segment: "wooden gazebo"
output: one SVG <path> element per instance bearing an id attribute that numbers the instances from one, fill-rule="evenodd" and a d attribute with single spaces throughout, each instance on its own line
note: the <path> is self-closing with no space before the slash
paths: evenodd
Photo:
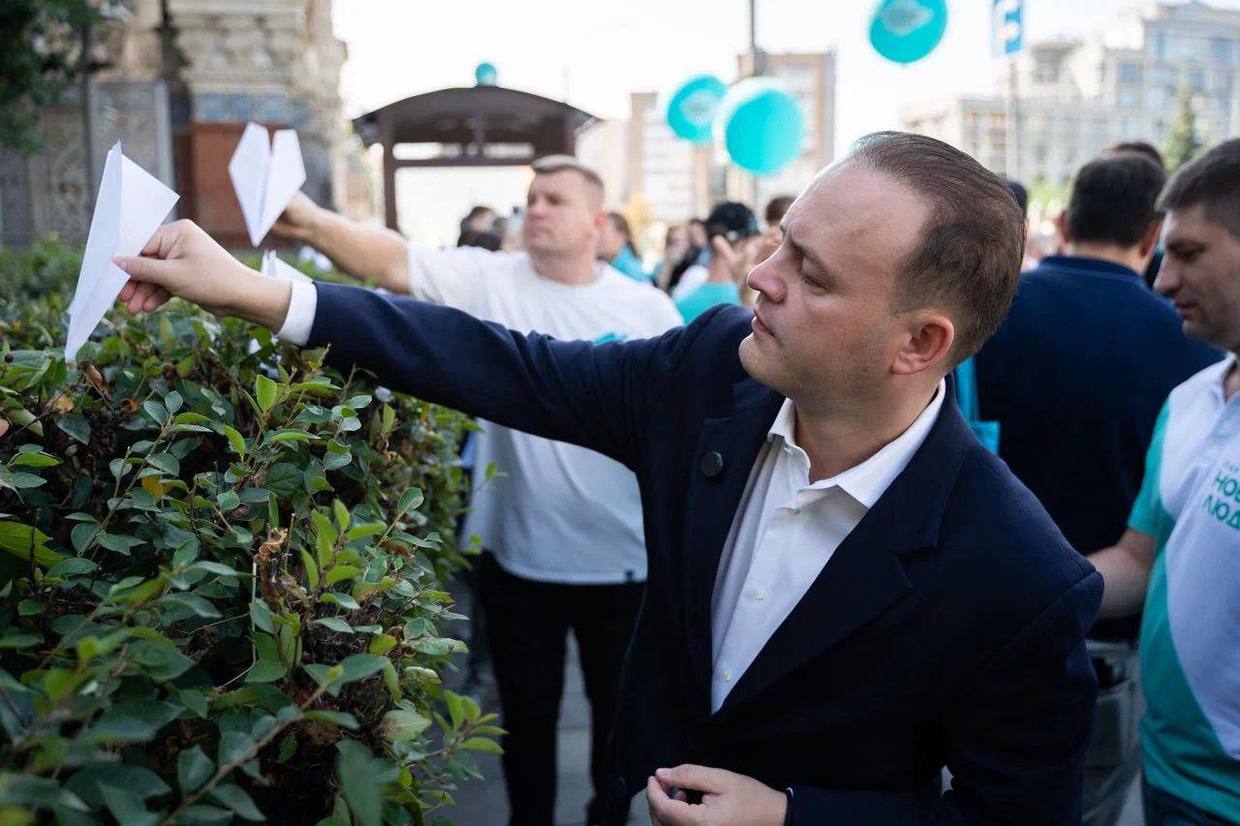
<path id="1" fill-rule="evenodd" d="M 446 167 L 527 165 L 540 156 L 560 153 L 573 154 L 578 130 L 595 120 L 594 116 L 565 103 L 518 90 L 483 85 L 464 88 L 450 88 L 412 96 L 355 118 L 354 128 L 367 146 L 377 143 L 383 145 L 385 222 L 389 228 L 397 228 L 395 178 L 397 169 L 404 167 Z M 397 157 L 397 147 L 406 144 L 432 145 L 435 152 L 424 157 Z"/>

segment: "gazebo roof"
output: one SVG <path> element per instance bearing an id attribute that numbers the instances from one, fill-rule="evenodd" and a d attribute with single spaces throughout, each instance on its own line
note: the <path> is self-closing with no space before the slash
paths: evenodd
<path id="1" fill-rule="evenodd" d="M 526 92 L 497 86 L 477 86 L 443 89 L 408 97 L 362 115 L 354 120 L 355 129 L 366 145 L 384 140 L 385 132 L 392 144 L 421 143 L 470 144 L 481 134 L 487 143 L 528 143 L 533 145 L 536 155 L 551 151 L 561 151 L 566 136 L 595 120 L 594 116 L 566 103 Z"/>

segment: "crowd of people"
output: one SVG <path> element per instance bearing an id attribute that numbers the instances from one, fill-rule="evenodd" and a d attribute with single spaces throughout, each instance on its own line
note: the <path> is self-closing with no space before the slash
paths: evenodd
<path id="1" fill-rule="evenodd" d="M 703 219 L 668 228 L 662 262 L 646 267 L 624 215 L 609 211 L 599 175 L 568 156 L 537 161 L 515 252 L 494 210 L 478 206 L 462 222 L 458 249 L 420 250 L 392 231 L 352 222 L 298 196 L 275 232 L 323 252 L 339 270 L 382 289 L 271 280 L 244 267 L 188 221 L 164 226 L 140 256 L 118 261 L 132 279 L 120 296 L 132 311 L 152 311 L 172 295 L 267 326 L 294 345 L 331 346 L 330 363 L 371 370 L 387 385 L 480 417 L 476 462 L 504 471 L 477 491 L 465 529 L 483 540 L 476 587 L 505 727 L 503 766 L 513 826 L 553 823 L 556 731 L 568 631 L 576 636 L 592 717 L 590 824 L 622 824 L 638 791 L 658 824 L 1112 824 L 1139 766 L 1147 826 L 1240 823 L 1240 379 L 1240 139 L 1222 143 L 1168 177 L 1156 152 L 1141 144 L 1119 144 L 1079 169 L 1050 254 L 1027 247 L 1024 188 L 990 173 L 957 149 L 923 136 L 877 132 L 817 176 L 799 196 L 773 199 L 760 221 L 746 204 L 721 202 Z M 1128 731 L 1139 681 L 1147 704 L 1138 737 Z M 1100 655 L 1086 637 L 1117 642 L 1120 657 Z"/>

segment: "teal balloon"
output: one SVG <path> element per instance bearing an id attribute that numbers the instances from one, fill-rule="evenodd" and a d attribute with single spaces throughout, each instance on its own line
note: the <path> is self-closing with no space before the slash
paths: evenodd
<path id="1" fill-rule="evenodd" d="M 666 120 L 673 133 L 696 144 L 705 144 L 710 142 L 716 114 L 727 90 L 724 83 L 712 75 L 699 75 L 691 78 L 679 86 L 669 97 L 666 112 Z"/>
<path id="2" fill-rule="evenodd" d="M 882 0 L 875 10 L 870 29 L 870 40 L 875 50 L 884 57 L 895 62 L 905 64 L 915 62 L 929 55 L 938 45 L 946 30 L 948 19 L 946 0 Z"/>
<path id="3" fill-rule="evenodd" d="M 803 112 L 797 100 L 772 80 L 758 77 L 743 80 L 729 89 L 718 114 L 716 129 L 733 163 L 750 172 L 763 175 L 776 173 L 800 153 L 805 128 Z"/>
<path id="4" fill-rule="evenodd" d="M 497 85 L 498 77 L 498 72 L 495 66 L 488 62 L 482 62 L 475 69 L 475 79 L 478 86 L 493 86 Z"/>

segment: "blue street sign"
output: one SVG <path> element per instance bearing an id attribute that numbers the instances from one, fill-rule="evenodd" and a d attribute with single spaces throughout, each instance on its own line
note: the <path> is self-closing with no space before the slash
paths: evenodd
<path id="1" fill-rule="evenodd" d="M 994 36 L 994 51 L 997 56 L 1011 57 L 1023 50 L 1023 0 L 993 0 L 992 9 L 992 16 Z"/>

